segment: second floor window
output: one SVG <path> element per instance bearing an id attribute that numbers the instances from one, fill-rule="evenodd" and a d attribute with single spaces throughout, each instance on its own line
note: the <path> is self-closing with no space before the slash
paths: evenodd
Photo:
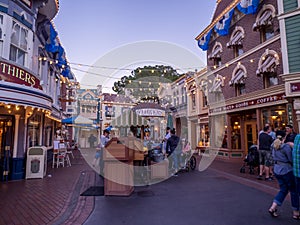
<path id="1" fill-rule="evenodd" d="M 246 88 L 244 83 L 239 83 L 241 84 L 236 84 L 235 86 L 236 92 L 236 96 L 240 96 L 241 95 L 246 94 Z"/>
<path id="2" fill-rule="evenodd" d="M 10 52 L 9 59 L 19 64 L 24 66 L 25 64 L 26 55 L 27 51 L 27 44 L 28 46 L 27 40 L 28 34 L 28 30 L 20 26 L 18 23 L 14 22 L 13 22 L 11 39 Z"/>
<path id="3" fill-rule="evenodd" d="M 276 73 L 265 73 L 264 76 L 264 87 L 266 88 L 278 85 L 279 83 L 278 78 Z"/>

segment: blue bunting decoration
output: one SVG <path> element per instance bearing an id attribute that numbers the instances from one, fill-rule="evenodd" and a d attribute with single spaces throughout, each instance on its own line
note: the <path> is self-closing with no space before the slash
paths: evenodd
<path id="1" fill-rule="evenodd" d="M 200 48 L 204 51 L 206 51 L 208 48 L 209 43 L 212 31 L 212 28 L 210 31 L 199 40 L 198 39 L 198 44 L 199 48 Z"/>
<path id="2" fill-rule="evenodd" d="M 243 13 L 246 14 L 254 14 L 258 11 L 257 10 L 260 0 L 241 0 L 241 1 L 237 6 L 238 10 Z"/>
<path id="3" fill-rule="evenodd" d="M 219 35 L 224 36 L 229 34 L 229 29 L 233 14 L 234 10 L 233 8 L 232 10 L 226 13 L 219 22 L 215 25 L 214 29 Z"/>

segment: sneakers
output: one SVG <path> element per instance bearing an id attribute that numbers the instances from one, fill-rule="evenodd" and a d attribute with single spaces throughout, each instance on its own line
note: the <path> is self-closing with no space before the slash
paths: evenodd
<path id="1" fill-rule="evenodd" d="M 265 178 L 265 181 L 272 181 L 274 179 L 271 177 L 267 177 L 269 178 Z"/>

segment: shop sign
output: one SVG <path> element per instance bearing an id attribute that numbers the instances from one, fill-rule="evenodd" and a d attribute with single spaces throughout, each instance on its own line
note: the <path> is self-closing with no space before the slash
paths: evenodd
<path id="1" fill-rule="evenodd" d="M 165 111 L 163 110 L 157 109 L 145 108 L 143 109 L 137 109 L 136 111 L 137 115 L 142 116 L 157 117 L 164 117 L 165 115 Z"/>
<path id="2" fill-rule="evenodd" d="M 26 5 L 31 8 L 32 4 L 32 1 L 30 0 L 21 0 L 21 2 L 22 2 Z"/>
<path id="3" fill-rule="evenodd" d="M 290 83 L 290 88 L 291 92 L 300 92 L 300 82 L 295 82 L 297 83 Z"/>
<path id="4" fill-rule="evenodd" d="M 265 103 L 274 102 L 281 100 L 284 98 L 284 94 L 281 94 L 277 95 L 269 96 L 252 100 L 242 102 L 234 104 L 227 105 L 222 107 L 220 107 L 213 109 L 210 110 L 210 113 L 225 112 L 231 111 L 232 110 L 245 108 L 249 106 L 260 105 Z"/>
<path id="5" fill-rule="evenodd" d="M 28 86 L 42 90 L 42 88 L 40 84 L 40 80 L 33 75 L 27 71 L 19 67 L 12 64 L 7 63 L 2 61 L 0 61 L 0 80 L 5 80 L 3 81 L 15 83 Z"/>

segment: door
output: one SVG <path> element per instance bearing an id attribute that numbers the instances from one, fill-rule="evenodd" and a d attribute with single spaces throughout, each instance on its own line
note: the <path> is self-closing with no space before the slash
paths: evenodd
<path id="1" fill-rule="evenodd" d="M 256 145 L 257 143 L 257 132 L 256 121 L 246 121 L 245 124 L 245 140 L 246 144 L 245 148 L 245 152 L 247 155 L 248 149 L 249 149 L 251 145 Z"/>
<path id="2" fill-rule="evenodd" d="M 10 168 L 10 164 L 12 156 L 13 144 L 13 117 L 11 116 L 0 116 L 0 171 L 1 175 L 0 180 L 7 180 L 8 178 Z"/>

